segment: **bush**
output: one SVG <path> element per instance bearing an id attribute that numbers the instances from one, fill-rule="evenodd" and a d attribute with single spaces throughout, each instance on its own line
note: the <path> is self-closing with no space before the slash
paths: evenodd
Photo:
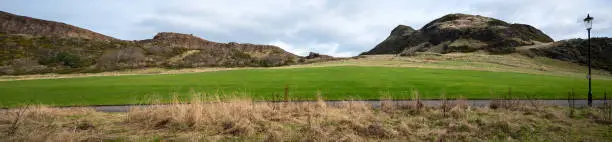
<path id="1" fill-rule="evenodd" d="M 60 53 L 55 53 L 55 55 L 49 56 L 45 56 L 41 57 L 38 61 L 39 64 L 46 65 L 60 65 L 67 66 L 73 68 L 81 68 L 87 66 L 87 62 L 77 55 L 67 52 L 58 52 Z"/>
<path id="2" fill-rule="evenodd" d="M 259 61 L 259 65 L 265 67 L 271 67 L 276 66 L 285 65 L 286 63 L 282 57 L 276 56 L 267 56 Z"/>
<path id="3" fill-rule="evenodd" d="M 143 67 L 146 59 L 146 57 L 143 49 L 135 47 L 129 47 L 127 48 L 118 49 L 114 50 L 110 50 L 106 52 L 102 55 L 98 61 L 98 67 L 104 70 L 110 70 L 128 68 L 132 68 Z"/>
<path id="4" fill-rule="evenodd" d="M 79 56 L 65 52 L 61 52 L 57 54 L 55 58 L 56 58 L 57 61 L 62 62 L 64 66 L 68 66 L 72 68 L 80 68 L 86 66 L 85 62 L 82 60 L 81 59 Z"/>

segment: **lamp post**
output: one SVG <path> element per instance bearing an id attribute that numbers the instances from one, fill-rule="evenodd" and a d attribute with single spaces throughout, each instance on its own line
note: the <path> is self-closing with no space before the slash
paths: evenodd
<path id="1" fill-rule="evenodd" d="M 592 22 L 594 18 L 587 14 L 587 17 L 583 20 L 588 34 L 587 44 L 588 50 L 588 76 L 587 76 L 589 84 L 588 97 L 588 106 L 591 107 L 592 105 L 592 98 L 591 79 L 591 55 L 590 32 L 592 28 Z"/>

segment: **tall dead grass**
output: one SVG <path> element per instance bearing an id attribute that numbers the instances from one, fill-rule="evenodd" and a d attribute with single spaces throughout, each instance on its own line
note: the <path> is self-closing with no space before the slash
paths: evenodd
<path id="1" fill-rule="evenodd" d="M 321 100 L 317 102 L 255 102 L 249 99 L 240 98 L 236 99 L 218 99 L 211 102 L 200 101 L 200 98 L 196 97 L 189 102 L 181 102 L 177 100 L 170 105 L 161 105 L 152 107 L 134 108 L 127 113 L 127 122 L 148 129 L 165 129 L 179 131 L 200 131 L 204 135 L 226 135 L 238 137 L 255 137 L 264 133 L 264 139 L 283 140 L 300 140 L 304 139 L 317 140 L 333 140 L 328 138 L 333 136 L 338 137 L 344 137 L 346 133 L 388 136 L 387 132 L 381 132 L 369 130 L 368 127 L 374 127 L 375 113 L 367 103 L 355 101 L 353 102 L 340 102 L 331 107 Z M 339 131 L 330 131 L 329 123 L 347 125 L 340 129 L 332 128 Z M 289 123 L 293 127 L 286 127 Z M 287 133 L 292 131 L 297 133 Z"/>
<path id="2" fill-rule="evenodd" d="M 96 136 L 97 130 L 104 127 L 103 125 L 96 125 L 98 124 L 95 120 L 85 117 L 95 115 L 96 111 L 86 108 L 69 108 L 65 109 L 55 108 L 51 108 L 43 106 L 27 106 L 22 108 L 0 111 L 0 132 L 2 132 L 0 141 L 69 141 L 90 140 Z"/>
<path id="3" fill-rule="evenodd" d="M 599 141 L 610 139 L 611 135 L 606 135 L 604 130 L 612 129 L 612 125 L 597 123 L 595 119 L 600 114 L 585 109 L 576 112 L 578 116 L 591 116 L 573 118 L 565 115 L 568 108 L 555 106 L 532 105 L 523 103 L 515 107 L 501 107 L 494 109 L 486 107 L 471 107 L 465 99 L 442 100 L 444 105 L 435 107 L 423 105 L 418 98 L 417 92 L 411 101 L 393 102 L 389 97 L 377 107 L 362 101 L 344 101 L 329 103 L 320 99 L 314 102 L 257 102 L 247 98 L 234 97 L 224 98 L 215 96 L 195 95 L 186 101 L 175 98 L 171 104 L 163 104 L 146 107 L 133 107 L 126 113 L 103 113 L 88 109 L 66 109 L 42 107 L 30 107 L 0 111 L 0 141 L 94 141 L 113 140 L 136 141 L 172 140 L 181 141 L 488 141 L 492 140 L 507 141 L 545 141 L 552 140 L 575 141 Z"/>
<path id="4" fill-rule="evenodd" d="M 472 108 L 465 99 L 445 100 L 444 105 L 437 107 L 426 107 L 420 101 L 416 94 L 411 101 L 395 102 L 388 96 L 382 96 L 379 108 L 362 101 L 345 101 L 329 104 L 320 99 L 316 102 L 255 102 L 247 98 L 229 99 L 217 99 L 213 101 L 198 101 L 199 97 L 188 102 L 175 101 L 171 106 L 163 106 L 131 109 L 128 113 L 127 123 L 151 130 L 192 131 L 200 132 L 200 138 L 206 138 L 212 136 L 218 136 L 242 139 L 253 139 L 273 141 L 363 141 L 396 140 L 422 141 L 445 140 L 471 141 L 478 140 L 544 140 L 553 139 L 566 140 L 574 138 L 583 139 L 585 137 L 558 137 L 555 133 L 572 133 L 576 128 L 569 127 L 574 120 L 564 115 L 564 109 L 558 107 L 546 106 L 536 103 L 506 103 L 502 107 L 494 109 L 484 108 Z M 543 133 L 532 136 L 533 132 Z M 578 123 L 592 123 L 580 121 Z"/>

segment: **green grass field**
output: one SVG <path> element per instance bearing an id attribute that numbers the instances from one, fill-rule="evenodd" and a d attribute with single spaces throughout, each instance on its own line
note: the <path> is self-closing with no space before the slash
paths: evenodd
<path id="1" fill-rule="evenodd" d="M 389 96 L 395 99 L 409 99 L 412 95 L 412 90 L 417 90 L 423 99 L 439 99 L 442 93 L 451 98 L 462 96 L 468 99 L 489 99 L 506 93 L 511 87 L 513 96 L 520 97 L 530 96 L 541 99 L 565 99 L 568 91 L 575 89 L 579 98 L 585 98 L 587 90 L 587 80 L 583 78 L 527 74 L 520 73 L 418 68 L 364 67 L 342 66 L 344 67 L 324 67 L 281 69 L 255 69 L 211 72 L 184 74 L 115 76 L 34 80 L 6 81 L 0 82 L 0 107 L 12 107 L 24 104 L 41 104 L 62 106 L 77 105 L 102 105 L 135 104 L 149 101 L 153 98 L 169 100 L 173 94 L 182 97 L 192 96 L 194 91 L 210 94 L 229 95 L 247 95 L 257 100 L 273 100 L 272 93 L 282 94 L 286 83 L 289 87 L 290 98 L 302 100 L 314 99 L 319 90 L 326 100 L 361 99 L 368 100 L 379 99 L 383 96 Z M 596 98 L 603 98 L 604 88 L 612 89 L 612 80 L 593 80 L 593 92 Z"/>

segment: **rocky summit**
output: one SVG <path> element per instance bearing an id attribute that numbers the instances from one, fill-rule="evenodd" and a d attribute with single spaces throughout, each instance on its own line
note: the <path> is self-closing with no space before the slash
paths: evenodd
<path id="1" fill-rule="evenodd" d="M 65 73 L 98 72 L 126 69 L 156 67 L 167 68 L 204 67 L 264 67 L 288 65 L 298 63 L 303 58 L 288 52 L 276 46 L 238 43 L 233 42 L 227 43 L 212 42 L 189 34 L 166 32 L 159 33 L 151 39 L 132 41 L 122 40 L 63 23 L 49 21 L 16 15 L 0 11 L 0 75 L 36 74 L 41 73 Z"/>
<path id="2" fill-rule="evenodd" d="M 151 53 L 157 58 L 170 54 L 170 59 L 166 62 L 157 64 L 166 64 L 173 67 L 191 67 L 214 66 L 224 66 L 228 67 L 243 66 L 278 66 L 296 63 L 300 57 L 275 46 L 269 45 L 246 44 L 233 42 L 227 43 L 221 43 L 209 41 L 189 34 L 185 34 L 168 32 L 163 32 L 155 35 L 153 39 L 137 41 L 135 42 L 145 50 Z M 173 52 L 179 52 L 182 54 L 171 54 Z"/>
<path id="3" fill-rule="evenodd" d="M 481 50 L 496 54 L 514 53 L 516 46 L 532 45 L 538 43 L 554 42 L 551 38 L 539 30 L 529 25 L 521 24 L 512 24 L 496 19 L 477 15 L 459 14 L 449 14 L 428 23 L 420 29 L 416 30 L 408 26 L 400 25 L 393 29 L 388 38 L 383 41 L 371 50 L 363 53 L 364 55 L 377 54 L 392 54 L 411 55 L 417 52 L 424 52 L 424 51 L 441 53 L 458 52 L 471 52 Z"/>

